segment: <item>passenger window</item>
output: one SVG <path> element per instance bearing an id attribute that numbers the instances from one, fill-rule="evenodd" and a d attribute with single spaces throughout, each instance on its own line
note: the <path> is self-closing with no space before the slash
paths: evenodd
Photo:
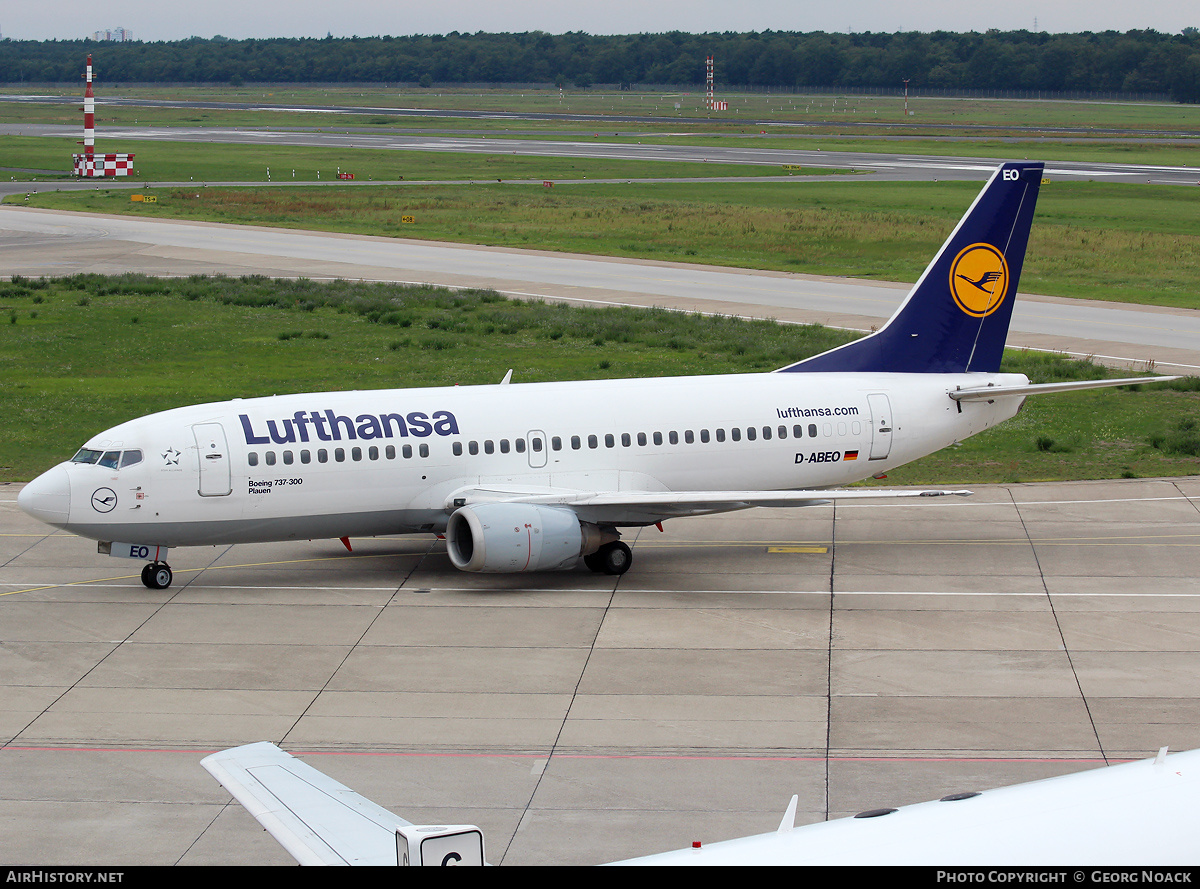
<path id="1" fill-rule="evenodd" d="M 532 439 L 531 444 L 532 450 L 535 452 L 541 452 L 543 447 L 542 440 L 536 437 Z M 556 451 L 561 446 L 560 444 L 556 447 Z M 554 439 L 557 441 L 559 439 Z"/>
<path id="2" fill-rule="evenodd" d="M 429 457 L 429 447 L 427 443 L 423 443 L 419 445 L 419 450 L 418 452 L 420 457 L 425 458 Z"/>
<path id="3" fill-rule="evenodd" d="M 808 435 L 813 438 L 817 437 L 818 433 L 816 424 L 810 424 L 808 427 Z"/>
<path id="4" fill-rule="evenodd" d="M 282 454 L 283 459 L 283 463 L 290 466 L 293 462 L 294 457 L 292 452 L 289 450 L 285 450 Z"/>
<path id="5" fill-rule="evenodd" d="M 493 440 L 485 440 L 484 445 L 484 453 L 489 455 L 495 453 L 495 446 Z"/>
<path id="6" fill-rule="evenodd" d="M 746 431 L 746 437 L 748 441 L 755 441 L 757 437 L 756 429 L 753 427 L 748 427 Z"/>
<path id="7" fill-rule="evenodd" d="M 639 432 L 637 435 L 637 444 L 640 446 L 645 446 L 647 443 L 647 435 L 643 432 Z"/>
<path id="8" fill-rule="evenodd" d="M 715 433 L 716 441 L 719 442 L 724 442 L 726 437 L 725 429 L 721 428 L 718 428 Z"/>
<path id="9" fill-rule="evenodd" d="M 362 460 L 362 450 L 358 447 L 354 447 L 352 450 L 352 460 L 357 462 Z"/>
<path id="10" fill-rule="evenodd" d="M 571 436 L 571 445 L 572 449 L 576 450 L 580 449 L 582 445 L 580 437 L 577 435 Z"/>
<path id="11" fill-rule="evenodd" d="M 606 448 L 611 448 L 615 447 L 615 437 L 611 434 L 605 434 L 605 444 Z"/>
<path id="12" fill-rule="evenodd" d="M 305 448 L 300 451 L 300 462 L 303 464 L 309 464 L 311 461 L 311 452 Z"/>
<path id="13" fill-rule="evenodd" d="M 690 444 L 694 443 L 694 434 L 692 430 L 685 430 L 684 436 L 684 440 L 686 444 Z"/>
<path id="14" fill-rule="evenodd" d="M 269 451 L 265 453 L 265 460 L 266 464 L 272 466 L 276 464 L 276 455 L 274 451 Z"/>
<path id="15" fill-rule="evenodd" d="M 657 446 L 661 446 L 663 443 L 663 437 L 661 432 L 653 432 L 653 443 Z"/>
<path id="16" fill-rule="evenodd" d="M 120 464 L 121 468 L 139 463 L 143 460 L 142 450 L 125 450 L 122 455 Z"/>
<path id="17" fill-rule="evenodd" d="M 402 447 L 402 456 L 406 459 L 412 459 L 413 453 L 412 446 L 407 444 Z"/>
<path id="18" fill-rule="evenodd" d="M 741 432 L 740 428 L 735 427 L 732 428 L 730 433 L 732 441 L 736 442 L 741 440 Z"/>
<path id="19" fill-rule="evenodd" d="M 379 450 L 377 446 L 373 446 L 368 449 L 368 456 L 370 460 L 374 461 L 379 459 Z"/>
<path id="20" fill-rule="evenodd" d="M 521 454 L 525 453 L 526 447 L 526 443 L 524 439 L 516 439 L 515 442 L 515 449 L 517 453 Z"/>
<path id="21" fill-rule="evenodd" d="M 710 440 L 710 435 L 709 430 L 703 428 L 700 432 L 700 441 L 703 443 L 708 443 Z"/>
<path id="22" fill-rule="evenodd" d="M 598 447 L 598 440 L 596 435 L 588 435 L 588 444 L 589 448 L 594 449 Z"/>
<path id="23" fill-rule="evenodd" d="M 318 449 L 317 453 L 318 463 L 324 463 L 328 462 L 328 451 L 325 449 Z"/>
<path id="24" fill-rule="evenodd" d="M 455 441 L 452 447 L 452 451 L 455 456 L 461 456 L 463 453 L 463 447 L 461 441 Z"/>
<path id="25" fill-rule="evenodd" d="M 632 443 L 631 437 L 629 433 L 623 433 L 621 437 L 621 443 L 623 447 L 630 447 Z"/>
<path id="26" fill-rule="evenodd" d="M 258 458 L 258 454 L 255 452 L 248 452 L 248 464 L 251 466 L 257 466 L 259 461 Z"/>
<path id="27" fill-rule="evenodd" d="M 787 427 L 782 425 L 778 426 L 778 437 L 781 439 L 787 439 Z"/>
<path id="28" fill-rule="evenodd" d="M 798 439 L 803 437 L 803 427 L 798 424 L 793 427 L 793 437 Z"/>
<path id="29" fill-rule="evenodd" d="M 507 439 L 500 439 L 499 445 L 500 453 L 504 454 L 508 454 L 510 451 L 510 441 Z"/>
<path id="30" fill-rule="evenodd" d="M 669 432 L 668 438 L 671 445 L 675 445 L 679 443 L 679 437 L 677 432 L 673 430 Z"/>
<path id="31" fill-rule="evenodd" d="M 478 455 L 479 451 L 479 446 L 477 441 L 472 440 L 468 444 L 468 450 L 469 454 L 474 455 Z"/>
<path id="32" fill-rule="evenodd" d="M 762 429 L 762 436 L 763 440 L 772 440 L 772 429 L 768 426 L 764 426 Z"/>
<path id="33" fill-rule="evenodd" d="M 385 449 L 385 458 L 388 460 L 394 460 L 396 457 L 396 450 L 394 446 L 388 445 Z"/>
<path id="34" fill-rule="evenodd" d="M 336 448 L 334 451 L 334 457 L 335 461 L 340 463 L 345 461 L 345 450 L 342 448 Z"/>

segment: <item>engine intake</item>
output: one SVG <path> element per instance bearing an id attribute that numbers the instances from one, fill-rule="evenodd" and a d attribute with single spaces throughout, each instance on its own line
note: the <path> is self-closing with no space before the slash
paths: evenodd
<path id="1" fill-rule="evenodd" d="M 573 511 L 564 508 L 512 503 L 486 503 L 458 508 L 450 517 L 445 534 L 449 557 L 457 569 L 474 572 L 505 573 L 567 569 L 574 567 L 580 557 L 596 551 L 603 535 L 597 526 L 581 523 Z"/>

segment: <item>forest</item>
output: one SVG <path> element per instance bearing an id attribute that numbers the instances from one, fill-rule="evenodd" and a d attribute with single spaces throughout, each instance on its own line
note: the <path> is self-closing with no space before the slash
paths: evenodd
<path id="1" fill-rule="evenodd" d="M 422 86 L 472 84 L 549 84 L 575 88 L 606 87 L 632 89 L 650 85 L 703 85 L 707 55 L 716 58 L 717 83 L 724 88 L 804 88 L 899 89 L 907 79 L 911 90 L 1156 93 L 1181 102 L 1200 103 L 1200 30 L 1188 27 L 1178 35 L 1148 31 L 1056 34 L 1029 31 L 856 33 L 776 32 L 690 34 L 681 32 L 611 36 L 533 32 L 296 39 L 191 39 L 169 42 L 24 41 L 0 39 L 0 83 L 78 83 L 85 55 L 94 53 L 98 77 L 108 84 L 386 83 Z"/>

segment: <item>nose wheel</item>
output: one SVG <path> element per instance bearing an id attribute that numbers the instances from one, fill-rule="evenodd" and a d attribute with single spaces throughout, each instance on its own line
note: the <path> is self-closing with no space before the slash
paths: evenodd
<path id="1" fill-rule="evenodd" d="M 173 572 L 165 562 L 153 562 L 144 566 L 141 573 L 141 581 L 148 589 L 160 590 L 168 588 L 171 584 L 173 579 Z"/>

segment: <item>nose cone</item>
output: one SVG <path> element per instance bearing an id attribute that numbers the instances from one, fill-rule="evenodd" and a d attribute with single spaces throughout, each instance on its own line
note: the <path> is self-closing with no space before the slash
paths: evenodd
<path id="1" fill-rule="evenodd" d="M 45 523 L 56 526 L 63 526 L 68 522 L 70 503 L 70 481 L 66 469 L 61 466 L 56 466 L 26 485 L 18 495 L 18 505 L 23 511 Z"/>

